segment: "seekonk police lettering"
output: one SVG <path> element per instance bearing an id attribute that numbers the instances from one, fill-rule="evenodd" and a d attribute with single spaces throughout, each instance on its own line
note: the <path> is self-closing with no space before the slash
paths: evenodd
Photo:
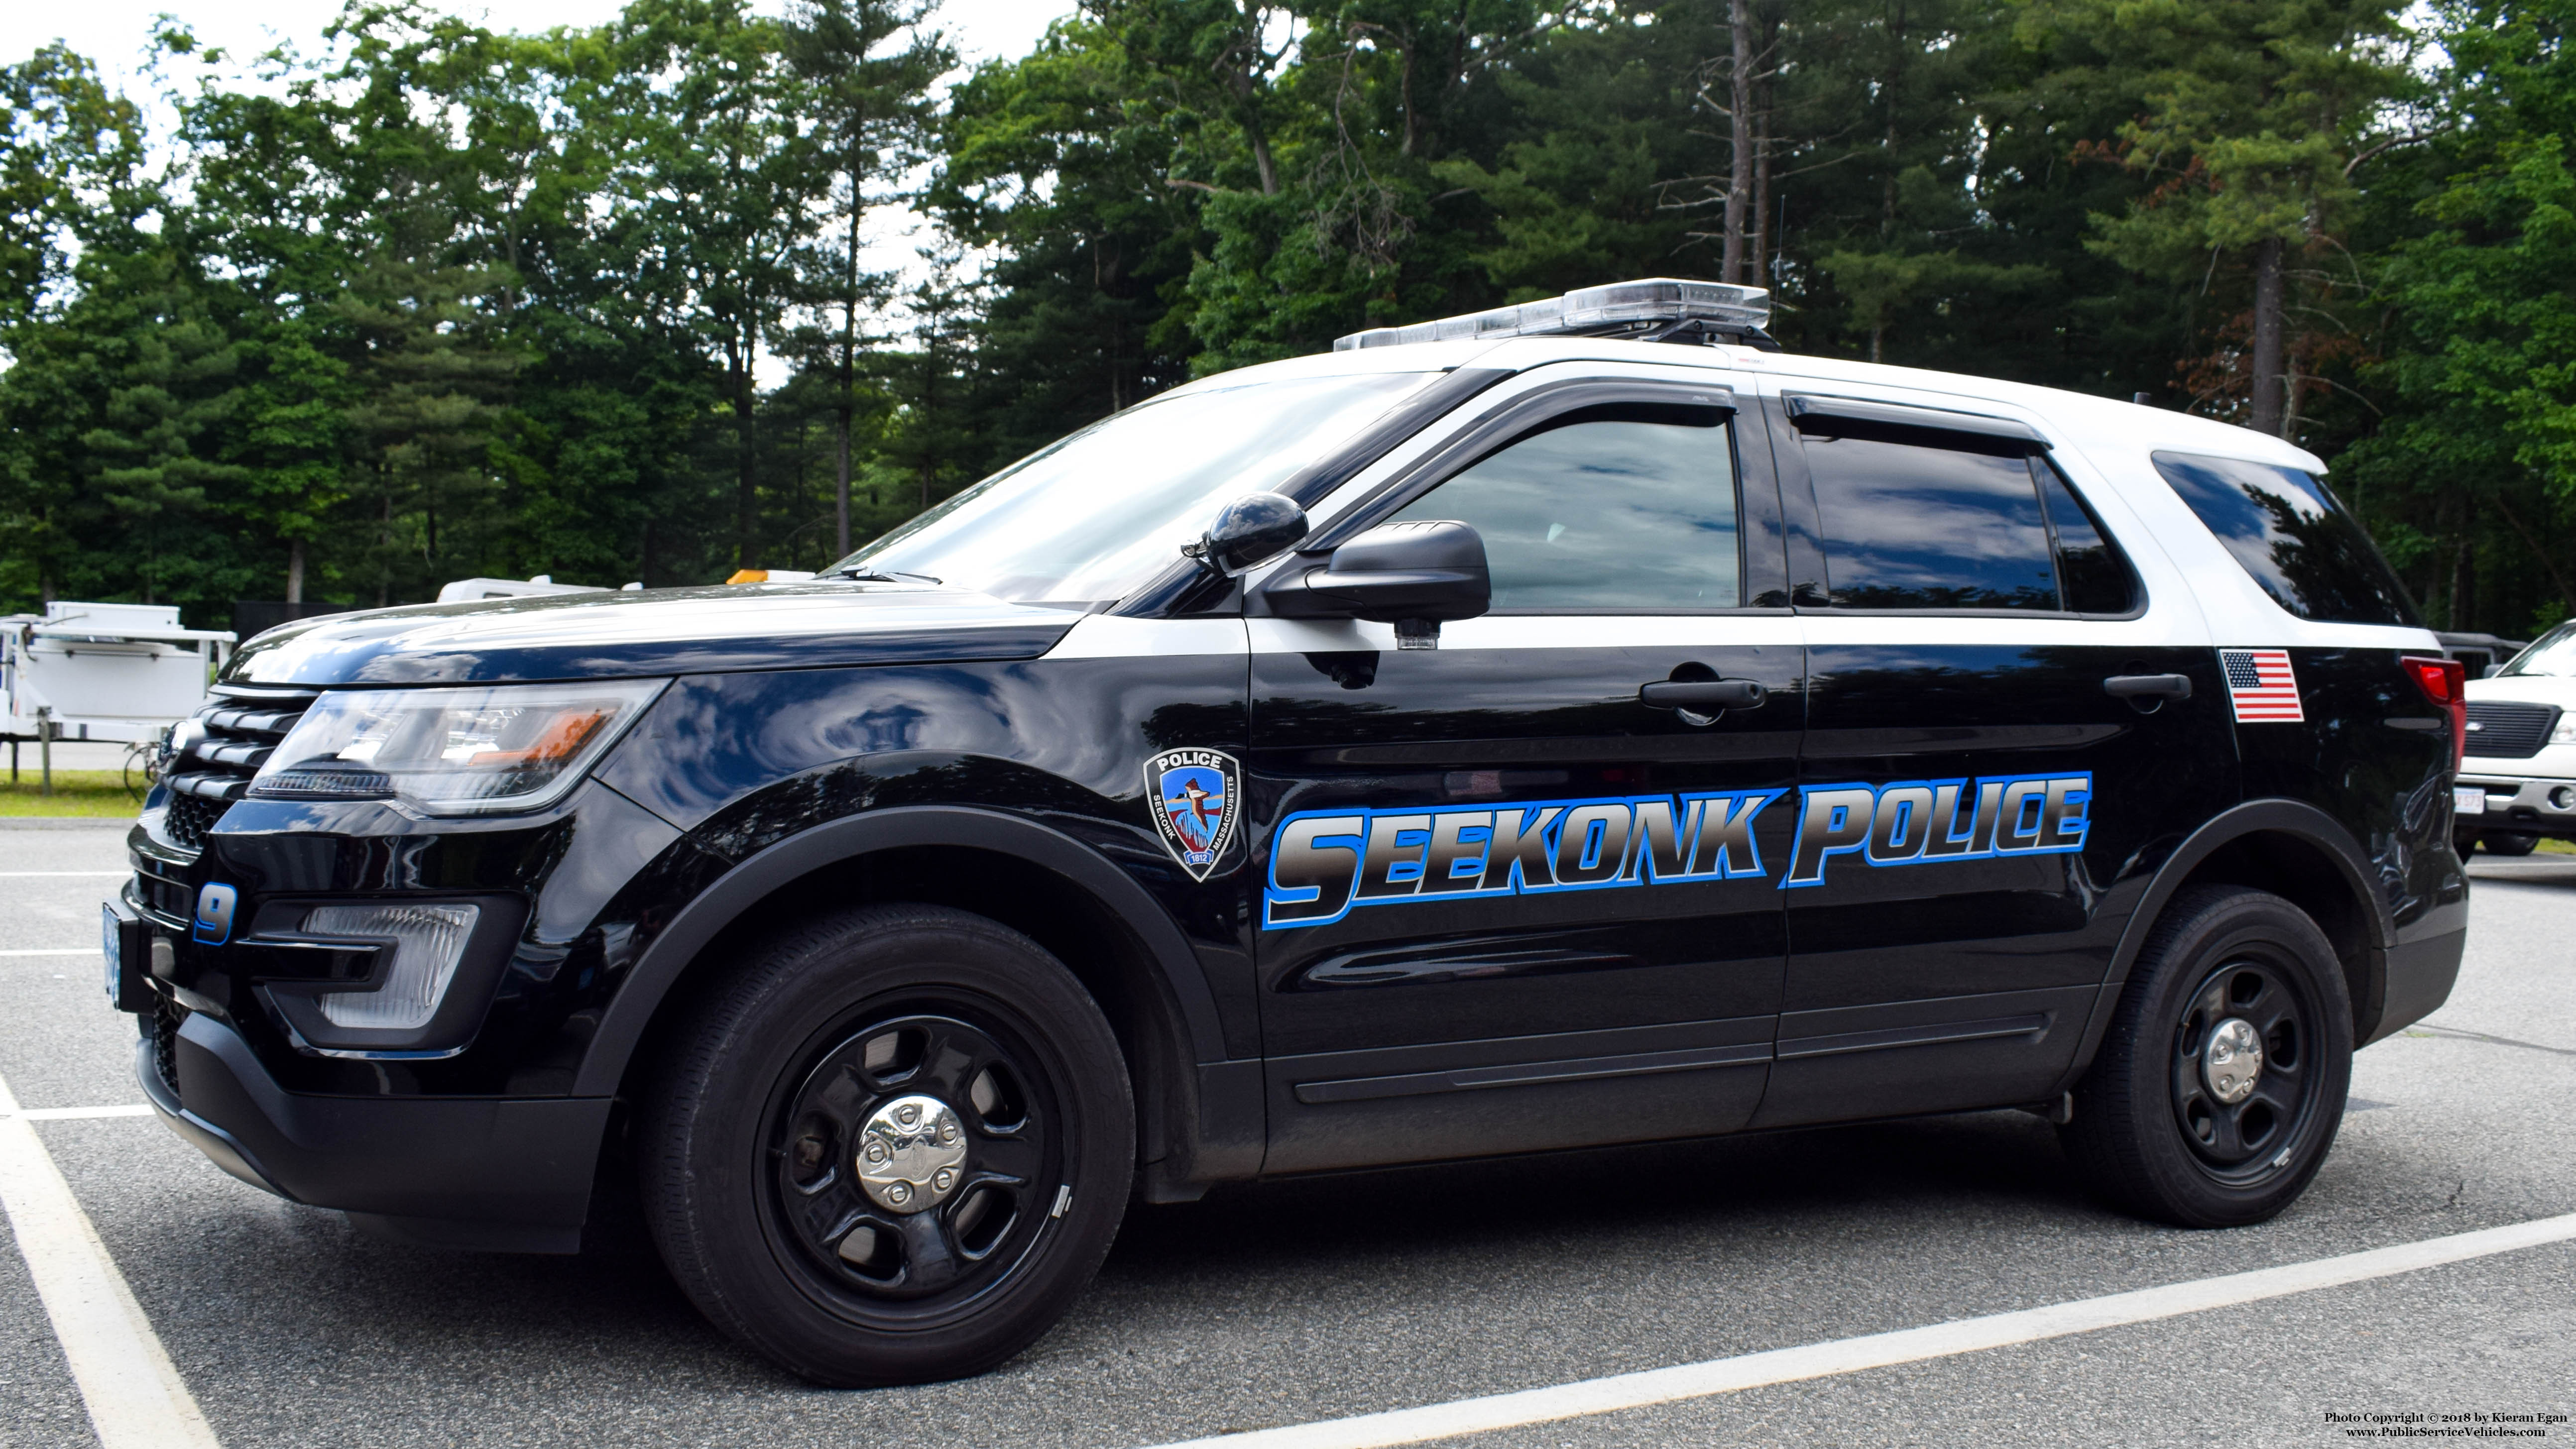
<path id="1" fill-rule="evenodd" d="M 1284 818 L 1274 832 L 1264 904 L 1264 929 L 1324 925 L 1358 907 L 1474 897 L 1767 878 L 1754 833 L 1759 814 L 1786 792 L 1768 791 L 1513 803 L 1471 808 L 1365 809 L 1300 812 Z M 2091 775 L 2073 774 L 1804 786 L 1783 889 L 1820 886 L 1834 857 L 1855 855 L 1878 867 L 2078 851 L 2089 828 Z"/>

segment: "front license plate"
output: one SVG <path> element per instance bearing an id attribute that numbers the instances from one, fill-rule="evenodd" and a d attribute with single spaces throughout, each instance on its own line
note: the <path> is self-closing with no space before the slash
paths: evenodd
<path id="1" fill-rule="evenodd" d="M 110 1003 L 119 1011 L 138 1013 L 153 1010 L 154 996 L 148 981 L 154 955 L 153 938 L 149 925 L 111 900 L 102 904 L 101 947 L 105 960 L 104 987 Z"/>
<path id="2" fill-rule="evenodd" d="M 2485 793 L 2482 787 L 2472 786 L 2456 786 L 2454 790 L 2454 802 L 2455 814 L 2468 815 L 2483 815 L 2485 808 Z"/>
<path id="3" fill-rule="evenodd" d="M 105 991 L 112 1005 L 121 1001 L 121 922 L 113 906 L 102 904 L 102 951 L 105 958 Z"/>

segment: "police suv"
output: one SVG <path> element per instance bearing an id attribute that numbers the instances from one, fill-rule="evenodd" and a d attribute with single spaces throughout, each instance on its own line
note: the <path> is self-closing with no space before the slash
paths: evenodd
<path id="1" fill-rule="evenodd" d="M 415 1242 L 573 1252 L 596 1199 L 631 1182 L 674 1278 L 722 1329 L 802 1376 L 852 1386 L 979 1372 L 1027 1346 L 1082 1292 L 1133 1198 L 1167 1203 L 1254 1178 L 1998 1107 L 2047 1113 L 2090 1183 L 2128 1211 L 2196 1227 L 2265 1220 L 2309 1183 L 2338 1130 L 2353 1051 L 2438 1007 L 2462 955 L 2467 885 L 2452 839 L 2463 681 L 2306 452 L 2240 428 L 2060 391 L 1779 353 L 1753 289 L 1654 280 L 1343 340 L 1332 353 L 1208 377 L 1116 414 L 971 487 L 809 582 L 396 608 L 285 626 L 239 650 L 130 837 L 135 878 L 106 908 L 112 996 L 141 1019 L 138 1076 L 161 1116 L 234 1176 Z"/>

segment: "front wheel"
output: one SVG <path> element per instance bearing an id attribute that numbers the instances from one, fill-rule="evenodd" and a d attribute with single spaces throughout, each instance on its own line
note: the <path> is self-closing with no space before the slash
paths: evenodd
<path id="1" fill-rule="evenodd" d="M 2073 1119 L 2059 1131 L 2070 1155 L 2104 1197 L 2138 1215 L 2192 1227 L 2234 1226 L 2268 1220 L 2297 1198 L 2318 1170 L 2337 1133 L 2349 1085 L 2353 1036 L 2348 991 L 2332 948 L 2307 914 L 2280 897 L 2245 887 L 2189 887 L 2171 901 L 2134 966 L 2102 1048 L 2075 1093 Z"/>
<path id="2" fill-rule="evenodd" d="M 656 1242 L 679 1285 L 715 1325 L 792 1372 L 822 1384 L 856 1387 L 960 1377 L 995 1367 L 1037 1339 L 1067 1310 L 1098 1268 L 1122 1219 L 1133 1163 L 1133 1111 L 1120 1048 L 1095 1002 L 1061 963 L 1023 935 L 967 912 L 924 906 L 871 906 L 824 916 L 772 939 L 715 986 L 667 1052 L 639 1120 L 644 1208 Z"/>
<path id="3" fill-rule="evenodd" d="M 2483 831 L 2479 837 L 2480 842 L 2490 854 L 2508 857 L 2528 856 L 2536 850 L 2541 837 L 2535 833 L 2500 831 Z"/>

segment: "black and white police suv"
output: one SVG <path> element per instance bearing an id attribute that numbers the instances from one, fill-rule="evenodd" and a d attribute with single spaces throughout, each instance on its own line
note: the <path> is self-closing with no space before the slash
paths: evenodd
<path id="1" fill-rule="evenodd" d="M 1061 1316 L 1101 1261 L 1130 1200 L 1184 1201 L 1223 1181 L 2015 1105 L 2048 1113 L 2099 1192 L 2135 1213 L 2190 1226 L 2262 1221 L 2309 1183 L 2339 1128 L 2353 1051 L 2439 1006 L 2461 959 L 2467 886 L 2452 840 L 2463 681 L 2304 451 L 2219 423 L 2029 386 L 1780 354 L 1754 290 L 1652 280 L 1345 340 L 1331 353 L 1209 377 L 1108 418 L 972 487 L 809 582 L 395 608 L 285 626 L 240 649 L 131 836 L 135 878 L 106 909 L 114 1001 L 141 1018 L 140 1081 L 166 1120 L 236 1177 L 403 1239 L 571 1252 L 599 1196 L 632 1181 L 670 1271 L 717 1325 L 802 1376 L 859 1385 L 972 1373 L 1006 1360 Z"/>

